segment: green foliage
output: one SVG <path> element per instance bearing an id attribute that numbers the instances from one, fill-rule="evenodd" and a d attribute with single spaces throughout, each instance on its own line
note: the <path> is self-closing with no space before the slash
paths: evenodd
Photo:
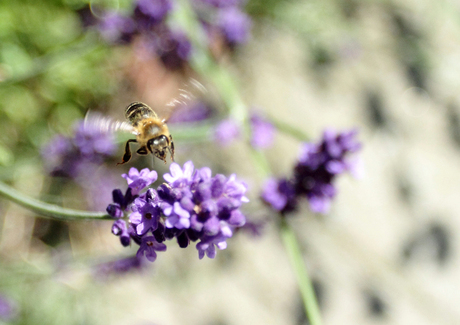
<path id="1" fill-rule="evenodd" d="M 0 165 L 11 165 L 15 160 L 21 160 L 23 155 L 32 150 L 38 155 L 41 146 L 55 133 L 69 133 L 76 119 L 82 118 L 88 107 L 103 106 L 116 87 L 116 56 L 109 56 L 111 49 L 105 47 L 94 32 L 84 30 L 76 10 L 88 5 L 84 0 L 56 0 L 52 1 L 8 1 L 0 3 L 0 126 L 4 132 L 0 136 Z M 116 2 L 106 1 L 100 5 L 110 6 Z M 129 1 L 120 2 L 120 6 L 129 7 Z"/>

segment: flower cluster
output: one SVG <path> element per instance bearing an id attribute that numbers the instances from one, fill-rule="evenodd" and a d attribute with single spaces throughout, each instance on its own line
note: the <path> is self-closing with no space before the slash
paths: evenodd
<path id="1" fill-rule="evenodd" d="M 128 246 L 132 241 L 139 245 L 137 257 L 145 256 L 148 260 L 153 262 L 157 257 L 156 251 L 166 251 L 165 240 L 176 239 L 180 247 L 185 248 L 193 241 L 199 241 L 196 245 L 200 259 L 206 255 L 210 258 L 214 258 L 216 254 L 216 248 L 225 249 L 227 244 L 226 240 L 232 236 L 235 229 L 244 225 L 247 220 L 240 210 L 241 204 L 249 201 L 245 196 L 247 189 L 246 184 L 237 180 L 234 174 L 228 177 L 221 174 L 213 176 L 209 167 L 194 170 L 193 162 L 185 162 L 183 169 L 177 163 L 171 163 L 170 172 L 163 176 L 165 183 L 159 185 L 157 189 L 147 187 L 157 180 L 157 173 L 146 168 L 139 172 L 136 168 L 131 168 L 128 174 L 122 175 L 128 181 L 128 188 L 124 195 L 119 189 L 113 191 L 113 203 L 107 207 L 107 212 L 116 219 L 112 227 L 112 232 L 119 237 L 123 246 Z"/>
<path id="2" fill-rule="evenodd" d="M 320 213 L 327 213 L 330 207 L 330 203 L 336 193 L 336 189 L 333 184 L 335 177 L 340 174 L 350 170 L 353 166 L 352 162 L 347 159 L 348 154 L 355 152 L 360 149 L 361 145 L 355 139 L 356 131 L 354 130 L 338 134 L 330 130 L 324 132 L 322 140 L 318 143 L 307 143 L 303 145 L 298 162 L 294 169 L 294 173 L 291 178 L 275 179 L 269 179 L 266 183 L 261 197 L 276 210 L 284 213 L 296 210 L 299 197 L 307 197 L 312 211 Z"/>
<path id="3" fill-rule="evenodd" d="M 81 121 L 75 128 L 75 135 L 71 138 L 66 137 L 59 135 L 52 139 L 42 150 L 42 156 L 45 162 L 46 167 L 51 175 L 55 176 L 74 177 L 80 176 L 83 170 L 88 170 L 90 165 L 98 165 L 115 152 L 116 148 L 113 135 L 109 133 L 105 133 L 98 129 L 93 127 L 88 127 Z"/>
<path id="4" fill-rule="evenodd" d="M 191 43 L 183 32 L 169 28 L 166 23 L 168 16 L 175 8 L 177 4 L 174 0 L 136 0 L 132 14 L 126 14 L 116 11 L 106 12 L 97 24 L 98 29 L 103 38 L 112 43 L 130 43 L 137 38 L 159 58 L 167 68 L 173 70 L 183 68 L 188 60 L 192 50 Z M 193 5 L 194 10 L 207 33 L 210 44 L 215 43 L 217 38 L 222 38 L 229 47 L 241 44 L 247 41 L 251 24 L 250 18 L 242 10 L 242 3 L 238 1 L 222 1 L 194 0 Z"/>

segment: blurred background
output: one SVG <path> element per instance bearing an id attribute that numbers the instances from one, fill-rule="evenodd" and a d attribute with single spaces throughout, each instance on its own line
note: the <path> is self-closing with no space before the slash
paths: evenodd
<path id="1" fill-rule="evenodd" d="M 242 229 L 214 259 L 198 260 L 194 245 L 184 250 L 170 241 L 167 253 L 160 253 L 156 263 L 128 268 L 119 260 L 134 255 L 137 249 L 121 247 L 119 239 L 111 234 L 111 221 L 60 222 L 44 219 L 4 199 L 0 200 L 0 323 L 23 324 L 194 324 L 217 325 L 252 324 L 307 324 L 298 288 L 277 230 L 276 215 L 258 199 L 265 179 L 244 136 L 224 146 L 213 137 L 215 126 L 230 116 L 239 117 L 225 99 L 231 90 L 214 85 L 214 80 L 201 69 L 198 46 L 205 48 L 216 65 L 231 75 L 248 112 L 257 111 L 268 117 L 278 127 L 273 144 L 263 151 L 274 176 L 291 175 L 302 141 L 292 134 L 305 134 L 312 142 L 320 138 L 325 127 L 343 131 L 357 127 L 363 147 L 359 153 L 360 167 L 355 178 L 345 174 L 337 180 L 338 193 L 327 216 L 312 214 L 306 204 L 289 218 L 302 245 L 305 262 L 313 280 L 325 324 L 460 324 L 460 278 L 459 242 L 460 216 L 457 200 L 460 196 L 460 60 L 460 3 L 454 1 L 402 0 L 246 0 L 205 0 L 175 1 L 164 24 L 173 31 L 160 29 L 151 34 L 134 33 L 134 24 L 150 24 L 143 9 L 151 5 L 150 20 L 172 1 L 9 0 L 0 2 L 0 178 L 26 195 L 63 206 L 90 211 L 104 211 L 115 188 L 127 188 L 122 175 L 131 167 L 156 169 L 161 180 L 169 165 L 148 157 L 134 157 L 130 163 L 119 166 L 126 138 L 117 137 L 115 145 L 87 153 L 77 152 L 79 125 L 88 110 L 122 121 L 125 107 L 132 101 L 145 101 L 161 115 L 171 117 L 169 125 L 176 149 L 175 160 L 181 165 L 191 159 L 197 168 L 210 166 L 214 173 L 235 174 L 249 185 L 250 202 L 244 209 L 253 229 Z M 192 100 L 173 109 L 166 104 L 179 96 L 183 88 Z M 207 91 L 193 89 L 188 82 L 193 78 L 203 84 Z M 92 134 L 81 136 L 91 142 Z"/>

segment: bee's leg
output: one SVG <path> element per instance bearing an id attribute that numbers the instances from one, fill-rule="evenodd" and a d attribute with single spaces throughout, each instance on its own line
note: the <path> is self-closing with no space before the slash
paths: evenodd
<path id="1" fill-rule="evenodd" d="M 147 142 L 147 148 L 153 155 L 154 153 L 152 147 L 154 139 L 149 139 Z"/>
<path id="2" fill-rule="evenodd" d="M 166 164 L 166 152 L 163 148 L 160 152 L 160 150 L 156 150 L 154 154 L 157 158 L 161 160 Z"/>
<path id="3" fill-rule="evenodd" d="M 170 146 L 168 148 L 170 153 L 171 159 L 174 163 L 174 145 L 171 134 L 169 137 L 170 139 Z"/>
<path id="4" fill-rule="evenodd" d="M 135 139 L 131 139 L 126 142 L 125 151 L 124 156 L 123 154 L 122 162 L 116 164 L 118 165 L 123 164 L 127 162 L 131 159 L 131 152 L 129 144 L 132 142 L 138 142 Z"/>

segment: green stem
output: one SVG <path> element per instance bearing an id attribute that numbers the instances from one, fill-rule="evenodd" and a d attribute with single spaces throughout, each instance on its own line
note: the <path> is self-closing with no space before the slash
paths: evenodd
<path id="1" fill-rule="evenodd" d="M 315 294 L 312 283 L 308 275 L 303 259 L 299 244 L 292 229 L 283 218 L 281 224 L 281 235 L 290 260 L 292 266 L 294 270 L 299 288 L 302 296 L 306 313 L 311 325 L 321 325 L 321 317 Z"/>
<path id="2" fill-rule="evenodd" d="M 310 137 L 303 131 L 296 128 L 289 124 L 282 121 L 277 120 L 279 119 L 270 118 L 270 122 L 275 126 L 277 130 L 293 137 L 301 141 L 308 141 Z"/>
<path id="3" fill-rule="evenodd" d="M 59 220 L 71 220 L 94 219 L 100 220 L 107 219 L 114 219 L 105 212 L 90 212 L 71 209 L 63 208 L 62 207 L 46 203 L 40 201 L 24 195 L 16 190 L 5 184 L 0 181 L 0 196 L 2 196 L 44 217 Z"/>

